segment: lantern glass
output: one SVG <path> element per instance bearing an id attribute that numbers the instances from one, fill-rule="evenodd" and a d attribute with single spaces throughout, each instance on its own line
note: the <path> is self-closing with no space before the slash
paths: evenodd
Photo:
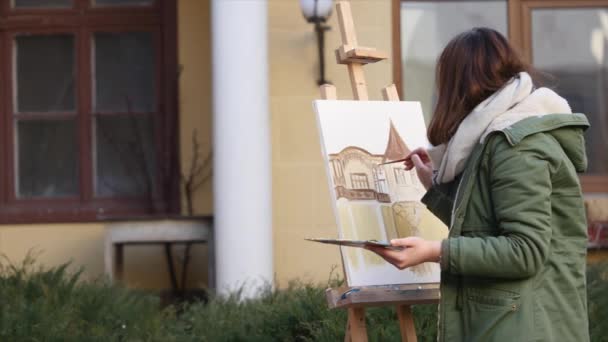
<path id="1" fill-rule="evenodd" d="M 304 16 L 308 21 L 312 21 L 316 18 L 320 19 L 321 21 L 325 21 L 331 15 L 333 4 L 333 0 L 300 0 L 300 4 L 302 12 Z M 316 8 L 316 14 L 315 11 L 315 6 Z"/>

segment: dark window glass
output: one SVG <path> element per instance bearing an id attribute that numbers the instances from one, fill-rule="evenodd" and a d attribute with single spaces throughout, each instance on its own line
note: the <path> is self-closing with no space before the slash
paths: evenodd
<path id="1" fill-rule="evenodd" d="M 150 5 L 154 3 L 154 0 L 92 0 L 92 4 L 98 6 L 134 6 L 132 5 L 139 6 L 143 6 Z"/>
<path id="2" fill-rule="evenodd" d="M 16 8 L 67 8 L 72 7 L 74 1 L 70 0 L 14 0 L 12 5 Z"/>
<path id="3" fill-rule="evenodd" d="M 17 193 L 18 197 L 60 197 L 77 195 L 79 190 L 78 181 L 78 151 L 76 133 L 76 120 L 52 120 L 18 121 L 17 128 L 18 142 Z"/>
<path id="4" fill-rule="evenodd" d="M 430 122 L 436 97 L 435 90 L 435 64 L 438 57 L 445 46 L 456 34 L 477 26 L 484 26 L 492 28 L 506 35 L 507 31 L 507 1 L 503 0 L 475 1 L 407 1 L 401 2 L 401 49 L 403 73 L 403 90 L 404 100 L 420 101 L 426 121 Z"/>
<path id="5" fill-rule="evenodd" d="M 17 95 L 16 112 L 58 112 L 75 111 L 75 100 L 74 91 L 75 87 L 74 68 L 74 37 L 70 35 L 60 35 L 34 36 L 17 36 L 16 41 L 16 91 Z"/>
<path id="6" fill-rule="evenodd" d="M 153 112 L 156 107 L 156 79 L 155 75 L 156 55 L 153 42 L 153 34 L 149 32 L 131 32 L 127 33 L 96 33 L 94 37 L 95 55 L 95 111 L 100 112 Z"/>
<path id="7" fill-rule="evenodd" d="M 608 102 L 608 8 L 553 8 L 549 9 L 532 9 L 532 44 L 533 62 L 536 67 L 556 77 L 554 88 L 559 94 L 567 99 L 573 111 L 586 114 L 591 124 L 585 135 L 589 165 L 588 172 L 598 174 L 608 172 Z"/>
<path id="8" fill-rule="evenodd" d="M 153 192 L 153 187 L 155 176 L 155 147 L 153 134 L 154 130 L 153 123 L 149 115 L 108 115 L 106 116 L 97 116 L 96 123 L 96 194 L 100 196 L 150 196 Z"/>

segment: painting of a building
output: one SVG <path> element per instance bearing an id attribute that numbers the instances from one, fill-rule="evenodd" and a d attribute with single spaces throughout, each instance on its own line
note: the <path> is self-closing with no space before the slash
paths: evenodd
<path id="1" fill-rule="evenodd" d="M 329 155 L 330 163 L 336 196 L 341 205 L 353 208 L 351 204 L 355 202 L 359 211 L 365 211 L 365 205 L 374 211 L 380 210 L 382 221 L 379 227 L 384 226 L 385 230 L 384 234 L 378 231 L 374 232 L 370 231 L 366 234 L 361 231 L 372 229 L 375 225 L 359 228 L 359 234 L 354 234 L 353 238 L 364 238 L 360 235 L 374 235 L 366 238 L 387 239 L 416 235 L 423 206 L 419 203 L 420 195 L 424 190 L 413 170 L 408 171 L 404 170 L 403 163 L 390 163 L 408 155 L 410 150 L 397 131 L 391 120 L 388 131 L 388 139 L 384 154 L 373 154 L 361 147 L 351 146 L 347 147 L 338 153 Z"/>
<path id="2" fill-rule="evenodd" d="M 381 203 L 388 203 L 404 201 L 418 200 L 417 195 L 420 189 L 421 185 L 413 171 L 405 171 L 401 163 L 389 163 L 392 161 L 400 159 L 409 154 L 409 149 L 393 125 L 390 121 L 389 137 L 385 153 L 381 155 L 373 154 L 360 147 L 350 146 L 335 154 L 330 154 L 330 162 L 333 174 L 336 194 L 338 198 L 342 197 L 351 200 L 375 200 Z"/>
<path id="3" fill-rule="evenodd" d="M 420 201 L 425 191 L 414 170 L 406 171 L 403 162 L 395 162 L 410 154 L 411 150 L 404 137 L 417 144 L 425 137 L 417 128 L 409 127 L 404 131 L 404 122 L 401 118 L 398 126 L 390 114 L 383 119 L 371 115 L 367 118 L 353 119 L 343 123 L 340 131 L 325 127 L 327 134 L 349 135 L 327 151 L 328 170 L 335 199 L 335 209 L 340 228 L 340 237 L 345 239 L 386 241 L 396 238 L 418 236 L 429 239 L 439 239 L 446 235 L 447 229 Z M 386 262 L 375 255 L 364 250 L 352 248 L 343 248 L 342 252 L 348 272 L 352 274 L 386 266 Z M 433 275 L 433 268 L 425 264 L 410 269 L 415 278 Z M 368 130 L 352 122 L 359 120 L 374 120 L 375 129 Z M 345 133 L 344 129 L 350 129 L 367 134 L 361 135 Z M 402 134 L 415 133 L 416 137 L 411 137 Z"/>

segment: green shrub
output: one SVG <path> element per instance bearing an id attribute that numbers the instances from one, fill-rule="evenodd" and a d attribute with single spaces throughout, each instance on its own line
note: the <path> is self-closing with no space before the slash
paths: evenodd
<path id="1" fill-rule="evenodd" d="M 67 264 L 47 270 L 35 268 L 31 258 L 27 258 L 22 265 L 17 266 L 7 262 L 0 264 L 0 341 L 148 341 L 155 340 L 171 341 L 163 324 L 168 319 L 175 319 L 170 310 L 160 311 L 157 297 L 110 285 L 102 280 L 87 282 L 78 280 L 81 272 L 69 273 Z"/>
<path id="2" fill-rule="evenodd" d="M 608 261 L 592 264 L 588 267 L 587 276 L 588 301 L 589 323 L 589 328 L 591 337 L 591 341 L 604 342 L 608 342 Z"/>
<path id="3" fill-rule="evenodd" d="M 161 308 L 156 295 L 112 285 L 103 280 L 87 281 L 79 280 L 80 272 L 68 272 L 68 264 L 50 269 L 35 268 L 32 259 L 28 258 L 22 265 L 15 266 L 7 262 L 0 262 L 0 341 L 165 341 L 187 342 L 198 341 L 343 341 L 346 322 L 346 310 L 328 310 L 324 292 L 326 287 L 298 282 L 291 283 L 286 289 L 276 290 L 266 287 L 255 300 L 244 299 L 239 292 L 227 297 L 212 296 L 207 303 L 199 302 Z M 592 341 L 608 341 L 608 263 L 589 266 L 588 281 L 590 330 Z M 390 307 L 368 308 L 366 317 L 369 341 L 398 341 L 400 337 L 395 310 Z M 436 341 L 437 305 L 414 305 L 414 317 L 419 341 Z"/>
<path id="4" fill-rule="evenodd" d="M 243 300 L 238 293 L 226 298 L 214 297 L 205 305 L 198 303 L 188 305 L 180 318 L 184 327 L 191 335 L 206 341 L 336 341 L 344 339 L 347 317 L 345 310 L 328 310 L 325 299 L 324 288 L 294 281 L 285 290 L 273 291 L 267 288 L 257 300 Z M 401 339 L 395 310 L 390 307 L 366 309 L 366 317 L 369 341 L 388 341 Z M 436 326 L 437 318 L 436 305 L 421 305 L 414 308 L 416 326 L 429 331 L 419 331 L 419 341 L 436 341 Z"/>

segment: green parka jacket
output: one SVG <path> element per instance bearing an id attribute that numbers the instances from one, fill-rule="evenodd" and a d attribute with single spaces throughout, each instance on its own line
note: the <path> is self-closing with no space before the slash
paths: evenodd
<path id="1" fill-rule="evenodd" d="M 586 260 L 587 228 L 582 194 L 577 174 L 587 168 L 583 131 L 590 125 L 583 114 L 551 114 L 522 120 L 503 130 L 491 133 L 482 144 L 478 144 L 467 161 L 467 166 L 458 179 L 450 183 L 431 187 L 422 200 L 432 212 L 450 227 L 449 236 L 442 244 L 441 300 L 439 310 L 439 341 L 537 341 L 584 342 L 589 340 L 588 329 L 585 268 Z"/>

